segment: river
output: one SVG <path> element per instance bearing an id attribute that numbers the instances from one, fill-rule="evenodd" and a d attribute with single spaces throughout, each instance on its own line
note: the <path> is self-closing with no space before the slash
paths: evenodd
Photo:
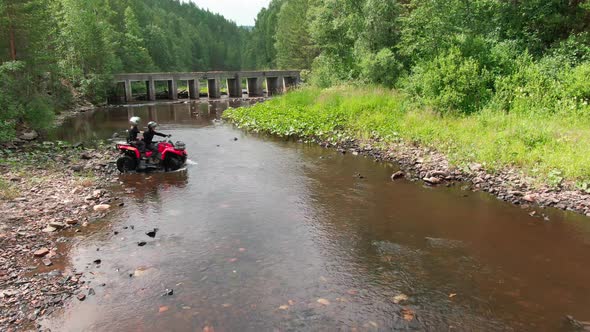
<path id="1" fill-rule="evenodd" d="M 403 330 L 440 331 L 551 331 L 560 329 L 564 315 L 572 315 L 581 320 L 590 320 L 590 224 L 586 217 L 555 210 L 538 210 L 550 219 L 529 216 L 530 210 L 511 205 L 486 194 L 467 191 L 460 184 L 450 187 L 428 187 L 418 182 L 389 180 L 397 166 L 292 141 L 245 133 L 219 121 L 222 111 L 229 106 L 228 100 L 213 103 L 161 104 L 123 107 L 87 113 L 66 122 L 56 135 L 60 139 L 75 141 L 108 137 L 126 127 L 131 114 L 159 122 L 161 131 L 185 142 L 191 162 L 183 172 L 122 175 L 117 189 L 126 204 L 103 221 L 92 224 L 70 249 L 67 268 L 85 272 L 83 279 L 96 293 L 82 302 L 73 297 L 66 308 L 43 322 L 43 326 L 59 331 L 302 331 L 311 330 L 378 331 Z M 144 233 L 157 228 L 155 239 Z"/>

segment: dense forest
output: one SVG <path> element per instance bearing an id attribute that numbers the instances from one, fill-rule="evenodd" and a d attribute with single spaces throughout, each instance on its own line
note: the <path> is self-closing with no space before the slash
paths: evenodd
<path id="1" fill-rule="evenodd" d="M 185 3 L 174 0 L 0 0 L 0 140 L 11 137 L 19 123 L 25 122 L 36 129 L 51 125 L 54 112 L 71 106 L 74 97 L 72 91 L 94 102 L 103 102 L 110 87 L 110 75 L 119 72 L 178 71 L 197 71 L 238 69 L 242 67 L 243 45 L 249 33 L 247 28 L 240 27 L 221 16 L 201 9 L 189 2 Z"/>
<path id="2" fill-rule="evenodd" d="M 259 67 L 301 68 L 311 70 L 311 83 L 325 87 L 340 84 L 346 81 L 366 82 L 402 88 L 429 105 L 442 112 L 455 111 L 470 113 L 479 110 L 493 102 L 495 107 L 503 109 L 531 108 L 538 109 L 555 109 L 558 102 L 583 103 L 590 99 L 590 25 L 590 2 L 585 0 L 538 0 L 516 1 L 486 0 L 335 0 L 320 1 L 305 0 L 273 0 L 268 8 L 260 12 L 250 39 L 247 65 Z"/>

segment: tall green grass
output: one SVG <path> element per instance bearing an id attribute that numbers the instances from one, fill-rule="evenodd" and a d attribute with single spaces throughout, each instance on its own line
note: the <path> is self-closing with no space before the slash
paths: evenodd
<path id="1" fill-rule="evenodd" d="M 379 137 L 386 143 L 399 140 L 414 142 L 433 148 L 447 155 L 451 163 L 459 166 L 472 162 L 484 163 L 489 170 L 497 170 L 507 167 L 517 167 L 528 175 L 545 183 L 555 184 L 555 179 L 563 179 L 586 183 L 590 180 L 590 118 L 576 113 L 558 112 L 533 113 L 498 111 L 490 108 L 468 115 L 442 114 L 413 102 L 409 96 L 401 92 L 378 87 L 341 86 L 323 90 L 305 88 L 251 107 L 228 110 L 224 116 L 243 128 L 284 136 L 313 137 L 334 141 L 344 138 L 364 139 Z"/>

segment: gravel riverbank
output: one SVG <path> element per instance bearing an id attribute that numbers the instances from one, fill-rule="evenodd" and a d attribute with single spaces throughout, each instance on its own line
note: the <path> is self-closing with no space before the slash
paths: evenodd
<path id="1" fill-rule="evenodd" d="M 115 152 L 104 145 L 93 148 L 75 147 L 66 144 L 46 143 L 30 143 L 18 148 L 8 144 L 0 148 L 0 243 L 2 249 L 0 253 L 0 331 L 10 331 L 35 329 L 37 320 L 61 307 L 68 298 L 75 296 L 81 299 L 95 292 L 83 284 L 81 271 L 71 270 L 65 262 L 67 243 L 73 241 L 71 234 L 81 232 L 89 224 L 104 217 L 123 203 L 111 194 L 109 188 L 116 182 Z"/>
<path id="2" fill-rule="evenodd" d="M 375 158 L 376 160 L 396 163 L 400 166 L 401 170 L 391 176 L 393 181 L 403 177 L 413 180 L 419 180 L 431 186 L 442 185 L 450 185 L 454 183 L 462 183 L 474 191 L 483 191 L 494 195 L 502 200 L 525 207 L 529 206 L 550 207 L 571 211 L 590 216 L 590 194 L 576 189 L 574 183 L 563 182 L 556 186 L 551 186 L 540 184 L 533 179 L 527 177 L 516 168 L 509 168 L 498 171 L 492 171 L 486 170 L 485 165 L 474 163 L 461 168 L 450 164 L 445 155 L 432 149 L 422 147 L 402 142 L 385 144 L 376 140 L 358 141 L 354 140 L 336 144 L 319 140 L 314 140 L 324 147 L 335 148 L 342 153 L 349 153 L 365 155 Z M 531 216 L 548 219 L 545 215 L 531 211 Z"/>

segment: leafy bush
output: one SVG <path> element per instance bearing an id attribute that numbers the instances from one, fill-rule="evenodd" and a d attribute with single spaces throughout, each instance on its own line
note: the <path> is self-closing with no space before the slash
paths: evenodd
<path id="1" fill-rule="evenodd" d="M 392 88 L 395 85 L 403 70 L 403 66 L 396 58 L 395 54 L 389 48 L 384 48 L 375 54 L 368 52 L 361 54 L 360 63 L 361 79 L 366 80 L 364 81 L 378 83 Z"/>
<path id="2" fill-rule="evenodd" d="M 26 86 L 27 79 L 24 73 L 25 66 L 23 62 L 15 61 L 1 63 L 0 68 L 0 141 L 6 141 L 12 139 L 15 134 L 15 129 L 19 118 L 23 111 L 23 106 L 21 100 L 17 97 L 22 94 L 21 90 Z"/>
<path id="3" fill-rule="evenodd" d="M 349 80 L 354 76 L 353 72 L 354 70 L 347 66 L 341 61 L 335 58 L 323 55 L 319 55 L 314 61 L 312 65 L 312 73 L 310 79 L 311 84 L 321 88 L 325 88 L 333 86 Z"/>
<path id="4" fill-rule="evenodd" d="M 489 72 L 475 59 L 463 56 L 457 47 L 453 47 L 450 51 L 441 55 L 430 61 L 417 65 L 405 85 L 406 90 L 418 98 L 425 104 L 434 108 L 441 113 L 446 113 L 454 111 L 466 114 L 474 113 L 482 108 L 491 97 L 490 78 Z"/>
<path id="5" fill-rule="evenodd" d="M 101 103 L 106 100 L 108 91 L 110 91 L 112 85 L 111 82 L 111 76 L 109 75 L 93 74 L 80 81 L 80 92 L 94 103 Z"/>
<path id="6" fill-rule="evenodd" d="M 586 105 L 590 102 L 590 60 L 564 72 L 563 79 L 564 88 L 562 93 L 564 97 L 572 98 L 576 101 Z"/>
<path id="7" fill-rule="evenodd" d="M 67 109 L 73 105 L 74 98 L 72 94 L 71 88 L 59 79 L 55 80 L 56 79 L 50 81 L 50 87 L 51 95 L 56 111 L 63 110 Z"/>
<path id="8" fill-rule="evenodd" d="M 52 126 L 54 121 L 55 116 L 54 109 L 52 102 L 48 97 L 40 96 L 35 96 L 30 102 L 26 104 L 25 108 L 24 119 L 32 128 L 37 129 L 46 129 Z"/>
<path id="9" fill-rule="evenodd" d="M 586 61 L 590 61 L 590 33 L 586 32 L 578 34 L 574 34 L 570 36 L 565 40 L 559 43 L 559 45 L 551 50 L 549 54 L 554 57 L 559 58 L 565 63 L 572 65 L 577 65 Z"/>
<path id="10" fill-rule="evenodd" d="M 590 101 L 590 83 L 587 79 L 590 75 L 590 62 L 584 62 L 572 68 L 563 62 L 561 57 L 553 56 L 548 56 L 536 61 L 529 55 L 525 53 L 516 59 L 514 72 L 504 76 L 498 76 L 495 82 L 495 94 L 489 108 L 508 112 L 540 116 L 555 114 L 585 116 L 589 110 L 588 105 Z"/>

